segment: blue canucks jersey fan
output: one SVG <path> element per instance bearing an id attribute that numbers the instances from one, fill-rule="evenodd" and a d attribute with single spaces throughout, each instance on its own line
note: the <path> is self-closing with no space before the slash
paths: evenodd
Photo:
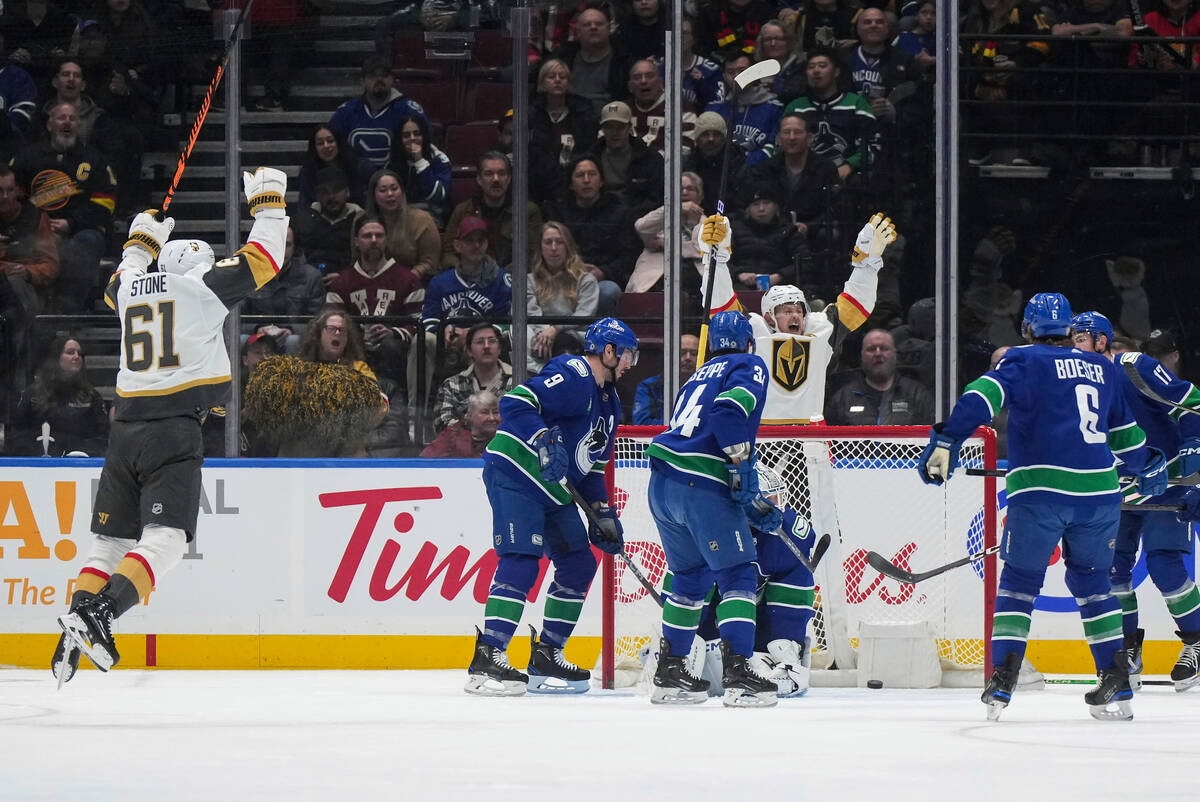
<path id="1" fill-rule="evenodd" d="M 507 392 L 500 404 L 502 423 L 484 454 L 483 480 L 493 514 L 493 545 L 499 559 L 484 613 L 484 629 L 479 631 L 465 691 L 481 696 L 518 696 L 528 691 L 547 693 L 582 693 L 588 691 L 590 673 L 568 662 L 563 650 L 578 620 L 597 565 L 588 541 L 612 555 L 623 549 L 622 530 L 615 507 L 610 506 L 603 474 L 613 451 L 615 430 L 622 414 L 615 383 L 637 360 L 638 340 L 628 326 L 615 318 L 604 318 L 591 325 L 585 335 L 583 357 L 564 355 L 551 360 L 539 375 Z M 543 553 L 554 564 L 554 576 L 547 592 L 541 636 L 531 629 L 532 650 L 527 675 L 511 667 L 506 650 L 522 616 L 528 592 L 534 587 Z M 564 479 L 595 509 L 599 526 L 584 527 Z"/>
<path id="2" fill-rule="evenodd" d="M 1166 490 L 1167 472 L 1162 453 L 1147 446 L 1145 434 L 1135 421 L 1123 394 L 1117 367 L 1101 356 L 1072 348 L 1069 340 L 1071 315 L 1068 299 L 1057 293 L 1038 293 L 1026 305 L 1022 332 L 1028 344 L 1011 348 L 994 368 L 969 384 L 944 424 L 937 424 L 917 467 L 924 482 L 941 485 L 953 473 L 962 441 L 1005 407 L 1009 408 L 1007 494 L 1009 508 L 1000 553 L 1003 564 L 993 622 L 993 674 L 982 695 L 990 719 L 997 719 L 1010 700 L 1025 650 L 1034 605 L 1055 547 L 1062 541 L 1066 584 L 1078 603 L 1086 637 L 1100 678 L 1096 688 L 1084 695 L 1092 716 L 1099 719 L 1131 719 L 1129 672 L 1119 653 L 1123 644 L 1120 604 L 1110 589 L 1109 574 L 1120 515 L 1121 496 L 1116 465 L 1120 462 L 1137 477 L 1138 492 L 1153 496 Z"/>

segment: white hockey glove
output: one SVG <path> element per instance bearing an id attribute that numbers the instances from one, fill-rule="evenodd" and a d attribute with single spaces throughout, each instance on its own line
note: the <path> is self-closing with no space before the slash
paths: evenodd
<path id="1" fill-rule="evenodd" d="M 136 215 L 131 222 L 128 239 L 123 247 L 123 257 L 120 269 L 133 269 L 143 272 L 157 259 L 163 245 L 168 241 L 175 224 L 174 218 L 166 217 L 160 220 L 156 217 L 158 210 L 150 209 Z"/>
<path id="2" fill-rule="evenodd" d="M 697 248 L 703 254 L 712 254 L 712 258 L 722 264 L 727 263 L 731 255 L 731 226 L 727 217 L 720 215 L 711 215 L 704 220 L 697 232 Z"/>
<path id="3" fill-rule="evenodd" d="M 253 173 L 243 172 L 244 192 L 247 198 L 251 216 L 256 218 L 261 210 L 280 210 L 269 214 L 283 216 L 286 207 L 285 198 L 287 176 L 283 171 L 272 168 L 260 167 Z"/>
<path id="4" fill-rule="evenodd" d="M 868 265 L 878 270 L 883 265 L 880 257 L 889 244 L 896 239 L 896 230 L 890 219 L 886 217 L 881 213 L 875 213 L 863 227 L 857 236 L 852 257 L 853 263 L 858 264 L 862 263 L 869 259 L 874 260 Z"/>

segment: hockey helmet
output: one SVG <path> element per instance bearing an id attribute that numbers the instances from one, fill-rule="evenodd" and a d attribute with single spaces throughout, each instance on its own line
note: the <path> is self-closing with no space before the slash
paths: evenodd
<path id="1" fill-rule="evenodd" d="M 632 329 L 628 325 L 613 317 L 606 317 L 595 322 L 587 330 L 584 337 L 584 353 L 603 354 L 606 345 L 611 344 L 619 358 L 629 353 L 630 365 L 636 365 L 638 360 L 638 340 Z"/>
<path id="2" fill-rule="evenodd" d="M 158 260 L 159 271 L 182 276 L 197 268 L 206 269 L 212 267 L 215 261 L 214 253 L 210 245 L 202 240 L 191 239 L 172 240 L 163 245 Z"/>
<path id="3" fill-rule="evenodd" d="M 727 351 L 740 352 L 746 352 L 748 343 L 753 343 L 754 337 L 753 330 L 749 321 L 741 311 L 730 310 L 717 313 L 711 319 L 708 331 L 708 338 L 713 354 Z"/>
<path id="4" fill-rule="evenodd" d="M 805 315 L 809 314 L 810 310 L 805 294 L 797 287 L 793 285 L 776 285 L 767 290 L 762 297 L 760 309 L 762 316 L 771 316 L 771 323 L 774 327 L 775 316 L 774 312 L 775 308 L 784 304 L 798 304 L 803 308 Z"/>
<path id="5" fill-rule="evenodd" d="M 1100 335 L 1106 336 L 1110 345 L 1114 336 L 1114 330 L 1110 320 L 1104 314 L 1094 311 L 1087 311 L 1075 315 L 1071 320 L 1071 328 L 1073 332 L 1081 332 L 1090 334 L 1097 342 Z"/>
<path id="6" fill-rule="evenodd" d="M 787 505 L 788 497 L 787 498 L 788 489 L 780 475 L 772 468 L 765 465 L 761 461 L 757 461 L 755 467 L 758 478 L 760 494 L 777 507 L 781 509 Z"/>
<path id="7" fill-rule="evenodd" d="M 1072 314 L 1068 300 L 1061 293 L 1037 293 L 1030 299 L 1025 308 L 1022 326 L 1022 334 L 1030 334 L 1034 337 L 1055 336 L 1066 336 L 1069 332 L 1072 320 Z"/>

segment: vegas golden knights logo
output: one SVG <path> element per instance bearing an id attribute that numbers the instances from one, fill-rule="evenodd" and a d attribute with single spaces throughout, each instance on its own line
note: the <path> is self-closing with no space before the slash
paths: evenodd
<path id="1" fill-rule="evenodd" d="M 795 391 L 807 381 L 810 361 L 809 356 L 809 342 L 792 338 L 773 341 L 772 378 L 780 386 L 787 391 Z"/>
<path id="2" fill-rule="evenodd" d="M 97 512 L 97 516 L 101 524 L 102 525 L 106 525 L 110 516 L 110 514 L 106 512 Z"/>

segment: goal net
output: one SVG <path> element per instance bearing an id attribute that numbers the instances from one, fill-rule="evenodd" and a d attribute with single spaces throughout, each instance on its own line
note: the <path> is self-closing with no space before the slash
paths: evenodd
<path id="1" fill-rule="evenodd" d="M 960 464 L 951 481 L 940 487 L 922 484 L 915 468 L 929 437 L 929 427 L 769 427 L 759 430 L 757 458 L 781 476 L 787 487 L 787 505 L 811 521 L 817 537 L 829 533 L 833 543 L 816 571 L 816 613 L 808 637 L 813 669 L 855 668 L 860 624 L 928 623 L 944 670 L 981 670 L 989 663 L 990 611 L 996 585 L 994 556 L 912 586 L 884 577 L 866 563 L 867 551 L 876 551 L 906 570 L 922 571 L 983 550 L 996 542 L 996 478 L 968 476 L 964 468 L 995 468 L 995 434 L 982 427 L 961 449 Z M 639 651 L 648 644 L 656 647 L 661 631 L 660 608 L 619 558 L 604 559 L 604 641 L 600 664 L 604 686 L 625 685 L 640 672 Z M 648 580 L 661 590 L 667 562 L 646 499 L 651 466 L 644 449 L 663 427 L 620 427 L 609 471 L 610 495 L 620 511 L 627 553 L 641 567 Z M 821 682 L 819 670 L 814 672 L 814 684 Z"/>

